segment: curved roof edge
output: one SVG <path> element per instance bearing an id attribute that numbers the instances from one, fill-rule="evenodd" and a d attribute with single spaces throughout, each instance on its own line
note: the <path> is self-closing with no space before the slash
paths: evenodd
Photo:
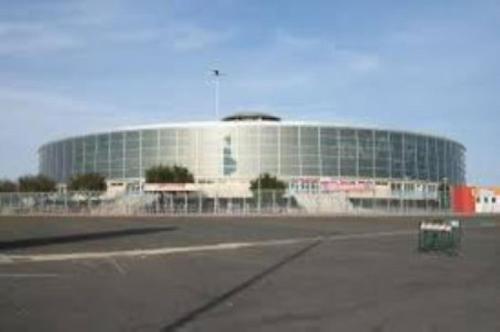
<path id="1" fill-rule="evenodd" d="M 278 122 L 282 119 L 278 117 L 273 115 L 259 112 L 239 112 L 222 118 L 222 121 L 273 121 Z"/>
<path id="2" fill-rule="evenodd" d="M 218 127 L 251 126 L 308 126 L 326 128 L 324 127 L 332 128 L 383 131 L 387 131 L 392 133 L 407 134 L 430 137 L 447 141 L 460 145 L 465 150 L 467 150 L 464 144 L 454 139 L 439 135 L 411 130 L 397 129 L 393 129 L 385 127 L 379 127 L 375 125 L 356 125 L 345 123 L 317 122 L 313 121 L 198 121 L 196 122 L 162 123 L 147 125 L 130 126 L 114 128 L 106 131 L 102 130 L 85 134 L 63 137 L 59 139 L 53 139 L 41 145 L 38 150 L 48 145 L 67 140 L 97 135 L 107 134 L 113 132 L 122 132 L 138 130 L 150 130 L 166 128 L 189 128 Z"/>

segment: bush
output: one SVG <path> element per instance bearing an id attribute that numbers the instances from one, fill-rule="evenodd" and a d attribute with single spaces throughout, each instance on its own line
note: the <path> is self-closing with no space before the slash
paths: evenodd
<path id="1" fill-rule="evenodd" d="M 52 192 L 56 190 L 56 182 L 47 176 L 41 175 L 34 176 L 30 175 L 20 177 L 18 181 L 19 185 L 19 191 L 24 192 Z"/>
<path id="2" fill-rule="evenodd" d="M 180 166 L 165 166 L 162 165 L 149 168 L 146 172 L 146 183 L 192 183 L 194 182 L 194 177 L 187 168 Z"/>
<path id="3" fill-rule="evenodd" d="M 18 188 L 17 184 L 15 182 L 8 180 L 0 180 L 0 192 L 16 192 Z"/>
<path id="4" fill-rule="evenodd" d="M 68 189 L 75 191 L 106 191 L 106 186 L 105 177 L 97 173 L 88 173 L 84 174 L 78 174 L 72 177 L 69 182 Z"/>
<path id="5" fill-rule="evenodd" d="M 255 179 L 250 182 L 250 189 L 252 192 L 254 197 L 258 198 L 259 192 L 265 200 L 269 198 L 264 196 L 274 195 L 271 193 L 276 192 L 276 198 L 281 198 L 285 193 L 287 186 L 285 182 L 278 179 L 277 177 L 269 175 L 270 174 L 266 173 L 261 175 Z"/>

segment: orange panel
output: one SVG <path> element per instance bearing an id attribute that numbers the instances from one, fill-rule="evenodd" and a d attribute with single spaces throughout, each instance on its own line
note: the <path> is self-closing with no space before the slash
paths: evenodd
<path id="1" fill-rule="evenodd" d="M 475 199 L 472 187 L 464 186 L 454 186 L 453 189 L 453 208 L 454 212 L 458 213 L 473 214 L 475 213 Z"/>

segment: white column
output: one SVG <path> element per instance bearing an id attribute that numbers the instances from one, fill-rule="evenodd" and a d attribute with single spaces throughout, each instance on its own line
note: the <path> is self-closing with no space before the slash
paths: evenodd
<path id="1" fill-rule="evenodd" d="M 223 179 L 224 177 L 224 143 L 226 135 L 226 134 L 223 129 L 218 133 L 223 134 L 218 138 L 217 143 L 218 141 L 219 151 L 218 149 L 220 160 L 220 166 L 219 170 L 220 174 L 220 178 Z"/>
<path id="2" fill-rule="evenodd" d="M 446 176 L 448 179 L 449 180 L 450 180 L 449 177 L 450 174 L 448 174 L 448 143 L 447 141 L 443 141 L 444 145 L 444 155 L 443 159 L 444 163 L 444 169 L 443 167 Z"/>
<path id="3" fill-rule="evenodd" d="M 235 126 L 236 130 L 236 139 L 234 143 L 234 147 L 233 152 L 235 156 L 237 163 L 239 162 L 240 158 L 241 140 L 240 130 L 240 126 Z M 238 164 L 236 166 L 236 174 L 239 180 L 240 177 L 241 179 L 241 174 L 238 168 Z"/>
<path id="4" fill-rule="evenodd" d="M 336 145 L 337 143 L 337 151 L 338 155 L 337 162 L 337 178 L 340 179 L 341 175 L 341 164 L 342 152 L 341 135 L 341 131 L 338 127 L 336 130 L 337 134 L 337 140 Z"/>
<path id="5" fill-rule="evenodd" d="M 200 174 L 199 165 L 199 128 L 195 128 L 195 162 L 194 173 L 195 181 L 197 184 L 198 180 L 198 175 Z"/>
<path id="6" fill-rule="evenodd" d="M 376 134 L 375 130 L 372 130 L 372 178 L 375 179 L 376 177 Z"/>
<path id="7" fill-rule="evenodd" d="M 72 148 L 72 154 L 71 159 L 72 157 L 71 175 L 72 177 L 75 173 L 76 157 L 76 140 L 74 139 L 71 140 Z"/>
<path id="8" fill-rule="evenodd" d="M 405 134 L 402 134 L 402 155 L 401 153 L 402 159 L 402 167 L 403 179 L 406 178 L 406 153 L 405 144 Z"/>
<path id="9" fill-rule="evenodd" d="M 179 130 L 177 127 L 175 130 L 175 164 L 178 165 L 179 163 Z"/>
<path id="10" fill-rule="evenodd" d="M 360 157 L 360 153 L 359 134 L 359 130 L 355 128 L 356 149 L 356 178 L 359 178 L 359 173 Z"/>
<path id="11" fill-rule="evenodd" d="M 161 129 L 157 129 L 157 133 L 156 152 L 156 165 L 157 167 L 160 163 L 160 155 L 161 137 Z"/>
<path id="12" fill-rule="evenodd" d="M 123 155 L 122 164 L 122 178 L 125 179 L 126 173 L 125 175 L 126 165 L 126 132 L 123 132 L 122 135 L 122 151 Z"/>
<path id="13" fill-rule="evenodd" d="M 430 181 L 430 174 L 429 157 L 429 138 L 427 137 L 425 137 L 426 146 L 425 147 L 425 158 L 426 176 L 426 180 L 429 181 Z"/>
<path id="14" fill-rule="evenodd" d="M 84 138 L 82 138 L 82 169 L 81 174 L 85 173 L 86 171 L 86 143 L 85 145 L 86 139 Z"/>
<path id="15" fill-rule="evenodd" d="M 392 168 L 393 162 L 393 147 L 391 141 L 391 135 L 389 131 L 387 131 L 387 145 L 389 157 L 389 165 L 388 163 L 389 169 L 389 179 L 393 179 L 393 172 Z"/>
<path id="16" fill-rule="evenodd" d="M 257 132 L 258 138 L 257 145 L 258 143 L 258 180 L 259 178 L 258 185 L 258 198 L 257 205 L 258 213 L 262 212 L 261 211 L 262 195 L 261 186 L 261 182 L 260 180 L 262 171 L 261 164 L 261 124 L 258 124 L 258 128 Z"/>
<path id="17" fill-rule="evenodd" d="M 414 136 L 414 157 L 414 163 L 416 179 L 419 180 L 420 180 L 418 162 L 418 146 L 419 138 L 418 136 Z"/>
<path id="18" fill-rule="evenodd" d="M 258 138 L 258 143 L 257 141 L 258 147 L 258 171 L 259 177 L 262 172 L 262 163 L 261 165 L 262 158 L 261 153 L 262 155 L 262 151 L 261 144 L 262 146 L 261 130 L 261 126 L 259 123 L 257 132 Z"/>
<path id="19" fill-rule="evenodd" d="M 58 178 L 59 172 L 59 164 L 58 147 L 59 143 L 53 143 L 52 146 L 52 150 L 54 151 L 53 155 L 53 159 L 55 162 L 54 168 L 55 174 L 54 178 L 57 182 Z"/>
<path id="20" fill-rule="evenodd" d="M 439 155 L 438 142 L 436 138 L 432 138 L 434 139 L 434 151 L 436 166 L 436 170 L 437 182 L 440 182 L 441 180 L 440 167 L 440 160 Z"/>
<path id="21" fill-rule="evenodd" d="M 97 162 L 98 144 L 98 135 L 94 135 L 95 139 L 94 140 L 94 153 L 93 168 L 93 172 L 96 173 L 97 173 Z"/>
<path id="22" fill-rule="evenodd" d="M 142 150 L 143 132 L 142 130 L 139 130 L 139 147 L 138 151 L 139 155 L 139 179 L 142 179 L 143 177 L 143 161 Z"/>
<path id="23" fill-rule="evenodd" d="M 277 161 L 277 175 L 280 176 L 281 176 L 281 126 L 277 126 L 277 138 L 278 142 L 277 147 L 278 151 L 277 156 L 278 160 Z"/>
<path id="24" fill-rule="evenodd" d="M 302 177 L 303 175 L 303 168 L 302 151 L 301 132 L 301 127 L 299 124 L 298 129 L 298 150 L 299 168 L 299 176 Z"/>
<path id="25" fill-rule="evenodd" d="M 319 176 L 322 177 L 323 175 L 323 171 L 322 154 L 321 135 L 321 126 L 318 126 L 318 130 L 317 128 L 318 134 L 318 152 L 319 172 Z"/>
<path id="26" fill-rule="evenodd" d="M 108 133 L 108 150 L 107 155 L 108 173 L 108 177 L 111 178 L 112 178 L 112 171 L 111 167 L 112 163 L 111 156 L 111 137 L 112 137 L 111 133 Z"/>
<path id="27" fill-rule="evenodd" d="M 62 171 L 61 178 L 63 182 L 66 178 L 66 165 L 67 167 L 66 158 L 66 141 L 62 141 L 61 143 L 62 147 Z"/>

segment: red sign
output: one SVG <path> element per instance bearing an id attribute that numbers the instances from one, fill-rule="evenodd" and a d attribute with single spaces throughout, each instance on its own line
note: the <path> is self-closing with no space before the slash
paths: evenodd
<path id="1" fill-rule="evenodd" d="M 327 191 L 368 191 L 374 189 L 374 185 L 372 182 L 364 181 L 353 181 L 333 180 L 335 181 L 329 180 L 320 181 L 320 185 L 322 190 Z"/>

